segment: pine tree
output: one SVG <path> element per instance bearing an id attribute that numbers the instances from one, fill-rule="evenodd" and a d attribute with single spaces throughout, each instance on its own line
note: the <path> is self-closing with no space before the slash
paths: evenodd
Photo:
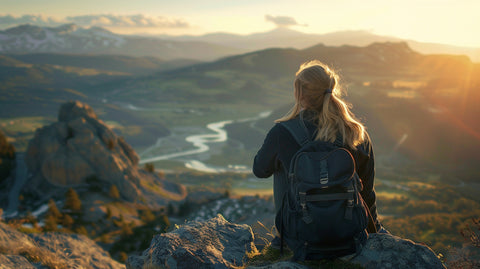
<path id="1" fill-rule="evenodd" d="M 61 217 L 62 215 L 56 205 L 55 201 L 52 199 L 51 198 L 48 202 L 48 208 L 47 215 L 53 216 L 57 222 Z"/>
<path id="2" fill-rule="evenodd" d="M 70 215 L 66 214 L 63 217 L 62 221 L 62 225 L 67 228 L 70 229 L 71 229 L 72 225 L 74 224 L 74 220 Z"/>
<path id="3" fill-rule="evenodd" d="M 110 208 L 111 207 L 107 207 L 106 212 L 106 217 L 107 219 L 111 219 L 112 217 L 112 212 Z"/>
<path id="4" fill-rule="evenodd" d="M 88 232 L 84 226 L 80 226 L 75 229 L 75 233 L 84 235 L 88 236 Z"/>
<path id="5" fill-rule="evenodd" d="M 74 212 L 78 212 L 81 210 L 82 204 L 77 193 L 76 192 L 73 188 L 69 188 L 65 195 L 65 199 L 66 197 L 64 208 L 72 210 Z"/>
<path id="6" fill-rule="evenodd" d="M 124 236 L 132 235 L 133 234 L 133 230 L 132 229 L 128 223 L 123 223 L 122 227 L 121 228 L 121 234 Z"/>
<path id="7" fill-rule="evenodd" d="M 140 218 L 144 223 L 148 223 L 154 221 L 156 217 L 152 212 L 151 210 L 147 209 L 148 210 L 143 210 L 140 214 Z"/>
<path id="8" fill-rule="evenodd" d="M 112 185 L 110 188 L 109 192 L 109 196 L 114 199 L 119 199 L 120 197 L 120 195 L 117 187 L 115 186 L 117 185 Z"/>
<path id="9" fill-rule="evenodd" d="M 52 215 L 47 215 L 44 221 L 45 221 L 44 228 L 43 226 L 44 231 L 56 231 L 57 229 L 57 219 Z"/>

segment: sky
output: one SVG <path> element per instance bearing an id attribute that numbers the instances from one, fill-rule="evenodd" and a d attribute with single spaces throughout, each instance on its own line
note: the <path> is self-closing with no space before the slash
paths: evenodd
<path id="1" fill-rule="evenodd" d="M 471 47 L 480 47 L 479 29 L 480 25 L 480 1 L 476 0 L 319 0 L 297 0 L 293 1 L 279 0 L 168 0 L 80 0 L 0 0 L 0 30 L 19 24 L 29 23 L 47 26 L 54 26 L 66 23 L 74 23 L 84 27 L 100 26 L 117 33 L 130 34 L 140 34 L 199 35 L 215 32 L 226 32 L 238 34 L 246 34 L 269 31 L 277 27 L 287 27 L 301 32 L 322 34 L 339 31 L 352 30 L 365 30 L 375 34 L 392 36 L 426 42 L 439 43 Z"/>

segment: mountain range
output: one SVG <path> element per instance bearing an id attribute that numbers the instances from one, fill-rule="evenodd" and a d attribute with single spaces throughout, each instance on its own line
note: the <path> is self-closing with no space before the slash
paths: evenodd
<path id="1" fill-rule="evenodd" d="M 53 52 L 58 53 L 89 54 L 115 54 L 138 57 L 151 56 L 157 57 L 163 60 L 169 60 L 182 58 L 200 60 L 210 60 L 240 52 L 239 50 L 220 45 L 194 41 L 184 42 L 165 40 L 158 38 L 134 36 L 126 36 L 113 33 L 105 29 L 97 27 L 92 27 L 87 29 L 79 27 L 73 24 L 68 24 L 57 27 L 43 27 L 27 24 L 0 31 L 0 53 L 6 54 L 11 53 L 19 54 L 26 53 L 38 53 L 42 52 L 49 53 Z"/>
<path id="2" fill-rule="evenodd" d="M 464 47 L 441 44 L 420 42 L 412 40 L 405 40 L 395 37 L 377 35 L 367 31 L 342 31 L 323 34 L 308 34 L 286 28 L 277 28 L 271 31 L 242 35 L 226 33 L 213 33 L 197 36 L 174 36 L 168 35 L 148 36 L 120 35 L 99 27 L 83 28 L 73 24 L 67 24 L 56 27 L 43 27 L 27 24 L 0 31 L 0 53 L 5 54 L 44 53 L 102 54 L 115 54 L 138 57 L 149 56 L 157 57 L 163 60 L 170 60 L 180 58 L 207 61 L 218 59 L 225 56 L 244 53 L 274 47 L 304 49 L 321 43 L 328 46 L 340 46 L 344 45 L 363 46 L 376 42 L 405 42 L 414 50 L 424 54 L 446 54 L 467 55 L 473 62 L 480 62 L 480 48 Z"/>
<path id="3" fill-rule="evenodd" d="M 328 46 L 340 46 L 344 45 L 361 46 L 366 46 L 375 42 L 405 42 L 415 51 L 425 54 L 444 54 L 467 55 L 475 62 L 480 62 L 480 48 L 470 47 L 465 47 L 442 44 L 421 42 L 413 40 L 407 40 L 396 37 L 379 35 L 366 31 L 359 30 L 341 31 L 322 34 L 314 34 L 304 33 L 286 28 L 277 28 L 270 31 L 245 35 L 241 35 L 226 33 L 214 33 L 198 36 L 174 36 L 162 35 L 161 38 L 179 41 L 197 41 L 237 48 L 252 51 L 275 47 L 288 48 L 304 49 L 321 43 Z"/>

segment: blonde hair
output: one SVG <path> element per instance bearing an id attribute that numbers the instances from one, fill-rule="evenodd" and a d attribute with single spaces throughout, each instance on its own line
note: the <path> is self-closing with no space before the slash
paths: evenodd
<path id="1" fill-rule="evenodd" d="M 367 139 L 368 135 L 364 126 L 355 116 L 350 110 L 351 105 L 341 99 L 341 89 L 339 85 L 339 77 L 332 69 L 318 60 L 314 60 L 302 64 L 296 74 L 294 85 L 295 104 L 287 115 L 275 121 L 278 122 L 286 121 L 295 118 L 304 109 L 315 112 L 314 116 L 318 123 L 318 130 L 315 140 L 335 142 L 338 133 L 342 136 L 344 145 L 352 149 L 362 143 Z"/>

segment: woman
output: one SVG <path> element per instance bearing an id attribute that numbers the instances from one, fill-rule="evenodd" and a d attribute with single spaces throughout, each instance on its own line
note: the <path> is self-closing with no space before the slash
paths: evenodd
<path id="1" fill-rule="evenodd" d="M 282 199 L 289 186 L 287 174 L 292 157 L 301 148 L 290 133 L 279 122 L 287 121 L 298 117 L 301 112 L 310 136 L 317 140 L 334 142 L 340 137 L 343 146 L 351 152 L 355 160 L 357 173 L 361 179 L 364 187 L 361 195 L 368 206 L 375 225 L 378 231 L 385 232 L 377 219 L 376 198 L 374 187 L 374 155 L 370 139 L 363 124 L 359 122 L 349 108 L 346 102 L 341 99 L 341 89 L 339 85 L 339 77 L 333 70 L 319 61 L 315 60 L 302 64 L 296 74 L 294 85 L 295 104 L 289 113 L 276 121 L 277 123 L 268 133 L 263 144 L 254 159 L 253 172 L 257 177 L 264 178 L 274 175 L 274 202 L 277 213 L 281 206 Z M 277 238 L 272 241 L 272 245 L 280 244 Z"/>

